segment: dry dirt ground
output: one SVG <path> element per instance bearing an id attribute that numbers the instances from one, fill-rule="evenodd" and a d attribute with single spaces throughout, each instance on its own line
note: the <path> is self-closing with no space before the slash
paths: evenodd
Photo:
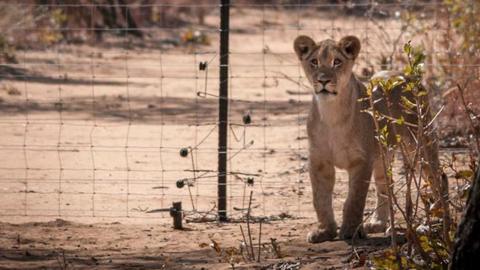
<path id="1" fill-rule="evenodd" d="M 225 259 L 210 247 L 212 238 L 221 248 L 238 247 L 242 238 L 238 223 L 205 222 L 216 212 L 217 91 L 218 79 L 218 11 L 207 15 L 205 27 L 199 27 L 210 40 L 210 45 L 170 47 L 169 43 L 190 27 L 152 31 L 145 41 L 114 37 L 100 44 L 80 45 L 56 44 L 41 50 L 17 51 L 17 64 L 1 66 L 2 75 L 0 95 L 0 182 L 0 269 L 232 269 Z M 308 34 L 318 39 L 355 34 L 365 42 L 356 71 L 360 70 L 384 51 L 389 52 L 391 45 L 375 46 L 382 35 L 369 19 L 323 11 L 320 16 L 307 9 L 232 9 L 230 101 L 229 169 L 232 173 L 228 177 L 228 213 L 233 219 L 245 215 L 249 192 L 253 191 L 252 216 L 266 218 L 262 230 L 262 258 L 260 263 L 239 262 L 234 269 L 297 269 L 300 262 L 303 269 L 341 269 L 353 267 L 352 246 L 341 240 L 311 246 L 305 242 L 307 232 L 315 223 L 306 164 L 305 118 L 310 98 L 292 50 L 292 42 L 297 34 Z M 189 222 L 182 231 L 173 230 L 167 212 L 149 213 L 149 210 L 169 207 L 173 201 L 182 201 Z M 347 190 L 346 172 L 338 171 L 335 192 L 335 211 L 338 221 Z M 380 235 L 357 243 L 358 252 L 365 254 L 388 245 L 388 240 Z M 392 36 L 397 36 L 400 30 L 399 20 L 391 18 L 379 21 Z M 176 188 L 176 182 L 183 178 L 192 183 L 191 187 Z M 194 151 L 184 158 L 179 155 L 181 147 L 193 147 Z M 251 114 L 252 124 L 244 126 L 241 119 L 247 112 Z M 252 224 L 255 244 L 258 240 L 259 223 Z M 276 238 L 281 252 L 272 251 L 271 238 Z M 209 62 L 208 72 L 197 68 L 201 61 Z M 368 196 L 367 209 L 372 210 L 374 197 Z M 253 177 L 253 186 L 247 185 L 248 177 Z M 399 43 L 411 38 L 405 35 Z"/>
<path id="2" fill-rule="evenodd" d="M 176 231 L 166 224 L 127 225 L 118 223 L 98 223 L 90 225 L 57 220 L 49 222 L 37 223 L 33 222 L 20 225 L 1 223 L 1 234 L 0 269 L 232 269 L 227 260 L 209 246 L 212 238 L 221 248 L 238 247 L 242 238 L 238 224 L 187 224 L 185 231 Z M 305 237 L 311 220 L 287 220 L 262 224 L 262 243 L 266 243 L 261 254 L 261 262 L 244 262 L 240 256 L 235 257 L 241 262 L 235 264 L 235 269 L 301 269 L 335 269 L 354 268 L 356 260 L 352 260 L 352 248 L 348 243 L 339 240 L 316 245 L 306 244 Z M 357 250 L 362 255 L 387 246 L 389 242 L 388 238 L 379 236 L 356 242 Z M 277 238 L 281 259 L 268 245 L 270 238 Z M 258 242 L 258 224 L 254 224 L 251 229 L 255 234 L 253 241 Z M 257 247 L 254 252 L 258 254 Z"/>

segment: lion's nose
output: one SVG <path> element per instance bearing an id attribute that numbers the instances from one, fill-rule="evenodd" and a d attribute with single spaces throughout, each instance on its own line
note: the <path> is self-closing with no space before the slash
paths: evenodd
<path id="1" fill-rule="evenodd" d="M 319 78 L 318 82 L 321 83 L 324 87 L 332 80 L 320 80 Z"/>

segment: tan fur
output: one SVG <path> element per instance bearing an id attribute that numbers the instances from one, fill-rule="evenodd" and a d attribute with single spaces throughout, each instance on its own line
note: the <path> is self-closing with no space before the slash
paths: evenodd
<path id="1" fill-rule="evenodd" d="M 332 205 L 332 195 L 335 178 L 335 167 L 347 170 L 349 177 L 349 186 L 347 198 L 343 210 L 343 220 L 339 233 L 342 239 L 352 238 L 356 234 L 360 237 L 366 236 L 362 226 L 364 208 L 370 180 L 373 172 L 375 179 L 377 197 L 376 210 L 371 220 L 366 226 L 367 231 L 385 231 L 388 220 L 387 192 L 383 164 L 378 151 L 378 144 L 375 140 L 374 131 L 374 122 L 370 115 L 361 111 L 368 108 L 368 100 L 358 101 L 367 96 L 365 86 L 358 80 L 352 72 L 352 68 L 360 50 L 360 41 L 355 36 L 346 36 L 339 41 L 327 40 L 316 43 L 308 36 L 298 36 L 294 43 L 294 48 L 309 81 L 313 88 L 313 94 L 312 103 L 307 123 L 307 128 L 309 143 L 309 156 L 310 174 L 313 196 L 313 202 L 319 222 L 318 228 L 308 234 L 308 241 L 314 243 L 334 239 L 337 235 L 337 225 L 335 221 Z M 401 116 L 400 99 L 402 92 L 398 86 L 391 94 L 391 99 L 393 106 L 390 110 L 392 116 L 397 117 Z M 374 91 L 374 99 L 380 100 L 376 104 L 376 109 L 387 114 L 385 102 L 381 95 L 382 91 Z M 398 128 L 398 134 L 409 138 L 409 133 L 406 128 Z M 404 115 L 407 121 L 415 123 L 416 119 L 408 115 Z M 391 76 L 395 74 L 380 74 L 380 76 Z M 392 160 L 393 156 L 389 155 L 388 159 Z"/>

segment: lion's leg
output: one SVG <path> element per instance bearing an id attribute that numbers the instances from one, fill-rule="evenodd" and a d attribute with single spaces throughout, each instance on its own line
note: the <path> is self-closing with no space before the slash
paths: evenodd
<path id="1" fill-rule="evenodd" d="M 355 236 L 362 238 L 366 236 L 361 225 L 363 220 L 363 214 L 370 180 L 372 173 L 372 165 L 368 162 L 361 162 L 348 170 L 349 176 L 349 187 L 347 199 L 344 205 L 343 214 L 343 222 L 340 231 L 340 239 L 349 239 Z"/>
<path id="2" fill-rule="evenodd" d="M 370 233 L 385 232 L 387 227 L 389 214 L 388 199 L 388 194 L 387 185 L 384 167 L 383 161 L 379 157 L 374 163 L 373 173 L 374 175 L 376 195 L 376 205 L 375 210 L 369 222 L 365 226 L 365 230 Z M 391 158 L 386 161 L 391 163 Z M 386 165 L 388 166 L 388 162 Z"/>
<path id="3" fill-rule="evenodd" d="M 425 163 L 423 163 L 422 169 L 425 178 L 432 180 L 433 191 L 435 196 L 435 199 L 439 200 L 443 197 L 442 201 L 448 201 L 448 183 L 447 178 L 443 177 L 440 168 L 438 152 L 438 146 L 435 140 L 429 139 L 425 141 L 425 145 L 423 148 L 423 152 Z"/>
<path id="4" fill-rule="evenodd" d="M 443 173 L 440 167 L 439 156 L 439 151 L 437 142 L 435 138 L 428 138 L 425 143 L 423 148 L 425 161 L 427 161 L 423 163 L 422 169 L 426 178 L 431 182 L 431 185 L 435 199 L 438 203 L 437 206 L 444 210 L 442 211 L 443 215 L 444 226 L 448 228 L 451 221 L 449 206 L 449 189 L 448 180 L 447 176 Z"/>
<path id="5" fill-rule="evenodd" d="M 313 198 L 313 202 L 319 223 L 318 229 L 308 232 L 307 241 L 311 243 L 317 243 L 334 239 L 337 234 L 337 226 L 334 217 L 332 202 L 332 197 L 335 178 L 335 170 L 333 165 L 324 163 L 318 164 L 311 162 L 310 165 L 310 177 L 312 186 Z"/>

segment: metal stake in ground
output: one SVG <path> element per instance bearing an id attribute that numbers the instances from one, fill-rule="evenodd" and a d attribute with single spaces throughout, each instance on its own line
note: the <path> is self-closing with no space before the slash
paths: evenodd
<path id="1" fill-rule="evenodd" d="M 230 0 L 221 0 L 220 7 L 220 61 L 219 76 L 220 80 L 219 91 L 219 120 L 218 124 L 219 130 L 218 153 L 218 215 L 220 221 L 227 221 L 227 216 L 226 208 L 227 200 L 226 196 L 227 194 L 227 144 L 228 120 L 228 64 L 229 42 L 229 18 Z"/>
<path id="2" fill-rule="evenodd" d="M 183 229 L 182 222 L 183 216 L 182 207 L 182 203 L 180 202 L 173 202 L 172 207 L 170 210 L 170 214 L 173 218 L 173 223 L 174 229 L 178 229 L 179 230 Z"/>

